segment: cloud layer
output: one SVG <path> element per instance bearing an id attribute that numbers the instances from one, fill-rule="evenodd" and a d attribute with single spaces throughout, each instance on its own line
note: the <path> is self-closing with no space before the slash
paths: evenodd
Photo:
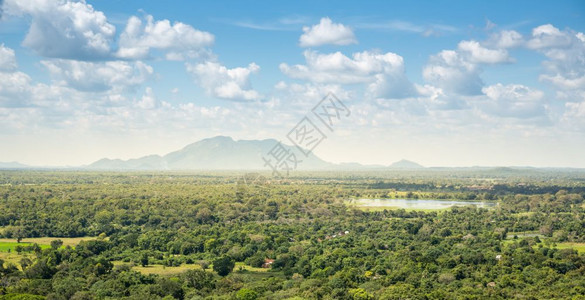
<path id="1" fill-rule="evenodd" d="M 352 28 L 371 30 L 384 28 L 351 23 L 352 27 L 324 18 L 317 24 L 308 25 L 306 17 L 291 23 L 298 29 L 304 24 L 298 43 L 303 49 L 296 48 L 298 34 L 293 32 L 289 42 L 302 56 L 302 62 L 294 61 L 294 57 L 277 57 L 277 64 L 263 64 L 271 59 L 255 57 L 231 57 L 223 61 L 214 52 L 215 34 L 176 20 L 159 19 L 147 14 L 141 17 L 131 16 L 117 28 L 105 15 L 84 1 L 25 1 L 5 0 L 2 8 L 6 15 L 30 18 L 30 25 L 20 44 L 38 59 L 31 64 L 17 47 L 0 44 L 0 137 L 37 135 L 66 136 L 72 132 L 89 135 L 165 136 L 175 135 L 190 139 L 193 132 L 245 135 L 251 137 L 273 137 L 295 125 L 323 95 L 333 91 L 352 111 L 352 119 L 335 131 L 347 137 L 378 133 L 383 137 L 388 132 L 404 132 L 404 138 L 430 138 L 448 136 L 455 140 L 474 137 L 479 133 L 498 138 L 566 136 L 575 139 L 585 139 L 585 35 L 572 29 L 560 29 L 550 24 L 543 24 L 526 31 L 499 30 L 492 25 L 484 41 L 478 37 L 457 40 L 424 56 L 418 74 L 410 74 L 408 53 L 363 47 L 359 50 L 344 51 L 342 46 L 359 44 Z M 486 76 L 492 69 L 511 66 L 524 59 L 524 54 L 541 57 L 541 64 L 533 66 L 534 76 L 542 85 L 505 81 Z M 426 35 L 427 27 L 404 23 L 387 23 L 387 29 Z M 183 76 L 188 83 L 177 87 L 173 81 Z M 40 73 L 29 72 L 36 67 Z"/>
<path id="2" fill-rule="evenodd" d="M 197 30 L 190 26 L 180 22 L 176 22 L 173 24 L 168 20 L 155 21 L 151 15 L 147 15 L 145 23 L 137 17 L 133 16 L 129 18 L 125 29 L 120 37 L 119 45 L 120 47 L 116 54 L 119 58 L 143 59 L 148 57 L 151 49 L 157 49 L 166 51 L 166 58 L 170 60 L 184 60 L 185 58 L 197 56 L 198 52 L 203 48 L 211 46 L 214 41 L 214 36 L 207 32 Z"/>
<path id="3" fill-rule="evenodd" d="M 194 75 L 195 79 L 209 94 L 219 98 L 233 100 L 257 100 L 261 98 L 261 95 L 250 87 L 250 82 L 249 78 L 251 74 L 256 73 L 260 70 L 259 66 L 253 63 L 244 68 L 241 67 L 230 69 L 216 62 L 205 62 L 207 63 L 193 65 L 187 63 L 187 70 Z"/>
<path id="4" fill-rule="evenodd" d="M 414 92 L 414 88 L 406 77 L 404 70 L 404 62 L 402 57 L 394 53 L 379 53 L 366 51 L 355 53 L 350 57 L 346 56 L 340 52 L 326 54 L 322 54 L 315 51 L 306 50 L 304 54 L 306 65 L 295 65 L 291 66 L 285 63 L 280 64 L 280 70 L 286 75 L 292 78 L 305 80 L 316 83 L 356 84 L 363 83 L 368 85 L 367 90 L 375 97 L 380 98 L 402 98 L 410 95 Z"/>
<path id="5" fill-rule="evenodd" d="M 351 28 L 342 24 L 336 23 L 326 17 L 320 20 L 320 23 L 312 26 L 307 26 L 303 27 L 303 33 L 299 40 L 300 47 L 314 47 L 328 44 L 335 45 L 344 45 L 357 44 L 357 41 Z"/>
<path id="6" fill-rule="evenodd" d="M 28 32 L 22 44 L 32 49 L 39 55 L 46 57 L 93 60 L 107 58 L 110 54 L 112 41 L 116 32 L 116 28 L 108 22 L 106 17 L 102 12 L 94 10 L 92 6 L 84 2 L 74 2 L 62 0 L 53 1 L 37 0 L 28 1 L 6 0 L 4 4 L 4 8 L 7 14 L 18 15 L 28 15 L 33 18 Z"/>

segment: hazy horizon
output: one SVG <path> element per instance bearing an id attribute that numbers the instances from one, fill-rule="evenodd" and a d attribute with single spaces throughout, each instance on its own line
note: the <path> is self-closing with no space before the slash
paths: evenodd
<path id="1" fill-rule="evenodd" d="M 565 1 L 534 4 L 528 1 L 476 3 L 466 1 L 408 3 L 301 2 L 287 3 L 183 3 L 172 5 L 156 2 L 82 1 L 0 1 L 0 162 L 17 162 L 34 166 L 83 166 L 104 158 L 127 160 L 153 154 L 164 155 L 202 139 L 223 135 L 238 140 L 276 139 L 290 145 L 287 135 L 305 116 L 314 117 L 311 110 L 330 92 L 347 108 L 331 128 L 316 122 L 325 137 L 314 150 L 315 155 L 328 162 L 386 165 L 405 159 L 430 167 L 512 166 L 585 168 L 585 2 Z"/>
<path id="2" fill-rule="evenodd" d="M 188 146 L 202 141 L 208 139 L 212 139 L 220 137 L 227 137 L 237 142 L 240 141 L 257 141 L 268 140 L 278 142 L 278 140 L 271 138 L 255 140 L 245 139 L 238 139 L 228 136 L 212 136 L 183 146 L 164 153 L 148 153 L 143 155 L 124 158 L 118 157 L 100 157 L 100 158 L 89 162 L 76 165 L 57 165 L 27 164 L 20 161 L 0 161 L 0 163 L 21 163 L 30 167 L 53 168 L 72 168 L 88 166 L 103 159 L 110 160 L 120 160 L 125 161 L 133 159 L 137 159 L 155 155 L 162 157 L 166 155 L 183 149 Z M 331 161 L 316 154 L 318 158 L 322 159 L 328 163 L 338 164 L 351 163 L 357 163 L 366 166 L 371 166 L 375 165 L 382 166 L 389 166 L 397 162 L 406 161 L 419 164 L 425 168 L 450 168 L 495 167 L 516 167 L 523 168 L 521 167 L 536 168 L 578 168 L 580 167 L 560 166 L 544 166 L 522 165 L 426 165 L 414 160 L 406 158 L 398 158 L 392 161 L 385 163 L 363 163 L 356 160 L 344 161 Z M 282 143 L 292 147 L 295 145 L 288 141 L 279 141 Z M 235 166 L 234 170 L 239 169 L 239 166 Z M 270 170 L 265 167 L 261 169 Z"/>

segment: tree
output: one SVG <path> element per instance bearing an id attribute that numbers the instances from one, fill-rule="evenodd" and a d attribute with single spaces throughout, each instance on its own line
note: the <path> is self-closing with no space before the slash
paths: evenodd
<path id="1" fill-rule="evenodd" d="M 215 284 L 214 285 L 214 281 L 213 274 L 209 272 L 202 270 L 189 270 L 181 275 L 181 277 L 187 286 L 194 288 L 198 290 L 207 289 L 213 289 Z"/>
<path id="2" fill-rule="evenodd" d="M 198 260 L 198 263 L 201 267 L 204 271 L 205 270 L 209 267 L 209 263 L 205 260 L 200 260 L 199 262 Z"/>
<path id="3" fill-rule="evenodd" d="M 147 253 L 145 251 L 142 255 L 140 262 L 141 262 L 142 267 L 146 267 L 149 263 L 149 258 Z"/>
<path id="4" fill-rule="evenodd" d="M 26 257 L 24 257 L 20 260 L 20 264 L 22 268 L 22 270 L 24 270 L 33 264 L 32 260 Z"/>
<path id="5" fill-rule="evenodd" d="M 254 300 L 258 298 L 258 294 L 257 292 L 246 288 L 241 288 L 236 294 L 236 298 L 239 300 Z"/>
<path id="6" fill-rule="evenodd" d="M 218 273 L 218 275 L 222 276 L 226 276 L 233 271 L 234 265 L 235 267 L 235 263 L 230 257 L 224 256 L 226 257 L 219 258 L 213 261 L 213 270 Z"/>
<path id="7" fill-rule="evenodd" d="M 350 288 L 349 293 L 352 297 L 352 299 L 357 300 L 367 300 L 374 299 L 374 297 L 361 288 L 356 288 L 358 289 L 351 289 Z"/>
<path id="8" fill-rule="evenodd" d="M 60 248 L 63 244 L 63 241 L 59 239 L 58 240 L 54 240 L 50 242 L 51 248 L 56 250 L 56 249 Z"/>
<path id="9" fill-rule="evenodd" d="M 18 227 L 16 227 L 13 234 L 17 241 L 17 243 L 20 243 L 26 236 L 27 235 L 24 228 L 20 226 Z"/>
<path id="10" fill-rule="evenodd" d="M 258 268 L 262 266 L 265 260 L 264 255 L 262 254 L 256 254 L 256 255 L 249 257 L 247 260 L 248 265 L 253 266 L 251 267 L 256 267 Z"/>

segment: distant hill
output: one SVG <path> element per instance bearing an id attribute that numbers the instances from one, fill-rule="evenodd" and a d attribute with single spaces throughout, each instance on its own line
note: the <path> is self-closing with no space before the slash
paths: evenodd
<path id="1" fill-rule="evenodd" d="M 394 163 L 389 166 L 389 168 L 396 169 L 423 169 L 424 167 L 418 163 L 406 160 L 401 160 L 399 161 Z"/>
<path id="2" fill-rule="evenodd" d="M 101 170 L 126 171 L 191 170 L 195 171 L 200 170 L 262 170 L 267 171 L 271 168 L 265 165 L 263 159 L 278 142 L 274 139 L 256 140 L 234 140 L 230 137 L 224 136 L 211 137 L 188 145 L 181 149 L 162 156 L 158 155 L 151 155 L 127 160 L 103 158 L 89 165 L 83 166 L 32 166 L 16 162 L 0 162 L 0 170 L 23 170 L 27 169 L 48 170 Z M 461 167 L 425 167 L 415 162 L 404 159 L 388 165 L 366 165 L 350 162 L 335 164 L 323 160 L 312 153 L 306 158 L 296 147 L 283 144 L 285 151 L 294 151 L 298 156 L 299 163 L 296 170 L 353 171 L 395 172 L 406 171 L 443 172 L 447 171 L 462 172 L 478 172 L 478 174 L 510 176 L 522 174 L 549 172 L 585 172 L 585 168 L 537 168 L 525 166 L 503 166 L 493 167 L 483 166 Z"/>
<path id="3" fill-rule="evenodd" d="M 0 169 L 19 169 L 30 168 L 30 166 L 16 162 L 0 162 Z"/>
<path id="4" fill-rule="evenodd" d="M 110 159 L 101 159 L 86 167 L 90 169 L 109 170 L 245 170 L 251 170 L 268 169 L 269 167 L 264 165 L 263 156 L 268 157 L 267 153 L 279 142 L 273 139 L 259 140 L 242 140 L 234 141 L 231 137 L 219 136 L 202 140 L 189 145 L 180 150 L 162 156 L 152 155 L 130 160 Z M 297 152 L 299 162 L 297 170 L 304 170 L 335 169 L 335 165 L 324 161 L 312 154 L 307 157 Z M 295 147 L 282 144 L 287 151 L 294 151 Z"/>

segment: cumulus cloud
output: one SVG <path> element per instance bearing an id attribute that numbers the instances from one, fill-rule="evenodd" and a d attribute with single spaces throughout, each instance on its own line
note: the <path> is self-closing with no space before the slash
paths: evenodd
<path id="1" fill-rule="evenodd" d="M 27 74 L 20 72 L 0 72 L 0 107 L 21 107 L 29 105 L 29 98 L 31 94 L 31 90 L 30 86 L 31 82 L 31 78 Z"/>
<path id="2" fill-rule="evenodd" d="M 233 100 L 257 100 L 263 97 L 255 90 L 251 88 L 249 77 L 250 75 L 259 71 L 260 67 L 254 63 L 249 64 L 246 68 L 240 67 L 230 69 L 216 62 L 206 62 L 199 64 L 187 64 L 187 71 L 194 75 L 196 82 L 202 86 L 206 91 L 209 94 L 219 98 Z"/>
<path id="3" fill-rule="evenodd" d="M 116 55 L 121 58 L 142 59 L 148 57 L 151 49 L 157 49 L 166 51 L 166 58 L 170 60 L 180 60 L 198 55 L 200 51 L 204 48 L 212 45 L 214 41 L 214 36 L 210 33 L 198 30 L 189 25 L 179 22 L 172 23 L 168 20 L 155 21 L 151 14 L 145 17 L 145 23 L 137 17 L 133 16 L 129 18 L 125 29 L 120 36 L 119 45 L 119 49 Z"/>
<path id="4" fill-rule="evenodd" d="M 101 62 L 91 62 L 57 59 L 55 60 L 45 60 L 41 62 L 49 72 L 52 78 L 58 85 L 67 86 L 83 91 L 101 92 L 105 91 L 120 92 L 131 90 L 143 83 L 152 76 L 154 71 L 152 67 L 140 61 L 132 62 L 119 61 Z"/>
<path id="5" fill-rule="evenodd" d="M 449 94 L 455 94 L 468 96 L 481 94 L 481 90 L 484 84 L 480 77 L 481 65 L 509 63 L 514 62 L 514 59 L 510 57 L 506 49 L 500 48 L 489 48 L 479 42 L 472 40 L 467 41 L 461 41 L 458 45 L 456 50 L 444 50 L 437 54 L 430 57 L 429 61 L 423 69 L 423 78 L 428 82 L 442 89 Z M 500 43 L 494 39 L 491 45 Z"/>
<path id="6" fill-rule="evenodd" d="M 492 34 L 485 44 L 501 49 L 514 48 L 524 45 L 525 41 L 522 35 L 516 31 L 512 30 L 505 30 Z"/>
<path id="7" fill-rule="evenodd" d="M 571 43 L 571 37 L 567 33 L 562 31 L 550 24 L 546 24 L 537 27 L 532 30 L 532 37 L 527 42 L 527 47 L 531 49 L 556 48 L 569 46 Z"/>
<path id="8" fill-rule="evenodd" d="M 11 72 L 16 70 L 17 68 L 17 64 L 15 56 L 14 50 L 4 46 L 4 44 L 0 44 L 0 72 Z"/>
<path id="9" fill-rule="evenodd" d="M 568 101 L 582 101 L 585 97 L 585 34 L 568 29 L 561 30 L 549 23 L 533 28 L 530 35 L 525 37 L 513 30 L 506 30 L 491 34 L 489 39 L 482 43 L 470 43 L 465 41 L 460 43 L 458 49 L 460 54 L 466 49 L 468 53 L 468 60 L 472 63 L 482 64 L 514 62 L 505 51 L 510 48 L 521 48 L 538 52 L 542 54 L 548 59 L 542 63 L 543 71 L 539 76 L 540 81 L 550 83 L 556 90 L 556 99 Z M 494 49 L 480 49 L 485 46 L 489 46 Z"/>
<path id="10" fill-rule="evenodd" d="M 568 128 L 566 129 L 577 131 L 582 133 L 585 128 L 585 101 L 580 102 L 569 102 L 565 103 L 565 112 L 561 118 L 561 122 Z"/>
<path id="11" fill-rule="evenodd" d="M 533 89 L 524 85 L 514 84 L 504 85 L 499 83 L 494 85 L 488 86 L 482 89 L 483 93 L 487 96 L 488 100 L 481 107 L 483 111 L 499 117 L 507 117 L 523 119 L 541 117 L 545 117 L 546 113 L 546 102 L 542 91 Z"/>
<path id="12" fill-rule="evenodd" d="M 215 37 L 210 33 L 198 30 L 189 25 L 179 22 L 172 23 L 168 20 L 155 21 L 153 17 L 148 14 L 143 21 L 135 15 L 129 18 L 124 31 L 120 34 L 118 45 L 113 42 L 117 32 L 115 26 L 109 23 L 103 12 L 95 10 L 93 6 L 83 1 L 57 0 L 32 0 L 28 1 L 6 0 L 4 4 L 5 12 L 10 15 L 31 17 L 31 24 L 28 32 L 22 44 L 44 57 L 93 61 L 119 58 L 136 60 L 148 58 L 152 48 L 165 51 L 165 58 L 169 60 L 180 60 L 209 54 L 205 47 L 212 46 Z"/>
<path id="13" fill-rule="evenodd" d="M 458 49 L 462 54 L 467 56 L 467 59 L 471 62 L 475 63 L 492 64 L 504 63 L 513 62 L 512 58 L 508 55 L 507 51 L 503 49 L 489 49 L 479 44 L 481 43 L 474 41 L 463 41 L 458 44 Z"/>
<path id="14" fill-rule="evenodd" d="M 304 34 L 301 35 L 299 42 L 301 47 L 311 47 L 329 44 L 336 45 L 342 45 L 357 44 L 357 41 L 351 28 L 342 24 L 337 23 L 333 23 L 331 19 L 327 17 L 321 19 L 319 24 L 314 25 L 310 27 L 307 26 L 303 27 Z"/>
<path id="15" fill-rule="evenodd" d="M 26 74 L 17 70 L 17 64 L 14 50 L 3 45 L 5 44 L 0 44 L 0 107 L 25 107 L 29 105 L 29 100 L 31 93 L 31 78 Z"/>
<path id="16" fill-rule="evenodd" d="M 158 102 L 154 93 L 151 87 L 147 87 L 141 99 L 135 103 L 136 107 L 143 109 L 153 109 L 157 107 L 158 106 Z"/>
<path id="17" fill-rule="evenodd" d="M 583 33 L 570 30 L 560 30 L 549 24 L 534 28 L 532 32 L 532 37 L 527 43 L 527 47 L 542 53 L 549 59 L 543 63 L 545 71 L 539 78 L 542 81 L 550 83 L 556 88 L 561 98 L 571 101 L 579 101 L 584 100 L 582 96 L 585 92 L 585 38 Z"/>
<path id="18" fill-rule="evenodd" d="M 32 19 L 29 30 L 23 42 L 24 46 L 30 48 L 40 55 L 45 57 L 92 60 L 107 58 L 110 54 L 112 41 L 115 34 L 115 27 L 107 21 L 106 17 L 102 12 L 94 10 L 92 6 L 83 1 L 77 2 L 62 0 L 51 1 L 47 0 L 34 0 L 28 1 L 6 0 L 4 4 L 5 13 L 12 15 L 30 15 Z"/>
<path id="19" fill-rule="evenodd" d="M 477 65 L 470 62 L 457 52 L 452 50 L 444 50 L 439 53 L 431 57 L 428 64 L 423 68 L 423 76 L 426 81 L 442 89 L 447 92 L 464 95 L 476 95 L 481 94 L 481 89 L 483 86 L 483 82 L 479 76 L 479 70 Z"/>
<path id="20" fill-rule="evenodd" d="M 275 85 L 275 98 L 287 104 L 291 104 L 299 107 L 301 112 L 305 112 L 307 108 L 313 106 L 319 102 L 323 97 L 329 93 L 333 93 L 340 100 L 345 101 L 352 98 L 352 92 L 343 88 L 343 86 L 336 84 L 323 84 L 305 83 L 301 84 L 297 83 L 288 83 L 281 81 Z"/>
<path id="21" fill-rule="evenodd" d="M 316 83 L 350 84 L 363 83 L 368 84 L 368 91 L 373 97 L 390 98 L 402 98 L 411 95 L 415 91 L 412 85 L 408 80 L 404 71 L 404 62 L 402 57 L 394 53 L 389 52 L 385 54 L 365 51 L 356 53 L 349 57 L 339 52 L 324 54 L 307 50 L 304 54 L 306 65 L 294 65 L 290 66 L 285 63 L 280 64 L 280 71 L 291 78 L 307 80 Z"/>

